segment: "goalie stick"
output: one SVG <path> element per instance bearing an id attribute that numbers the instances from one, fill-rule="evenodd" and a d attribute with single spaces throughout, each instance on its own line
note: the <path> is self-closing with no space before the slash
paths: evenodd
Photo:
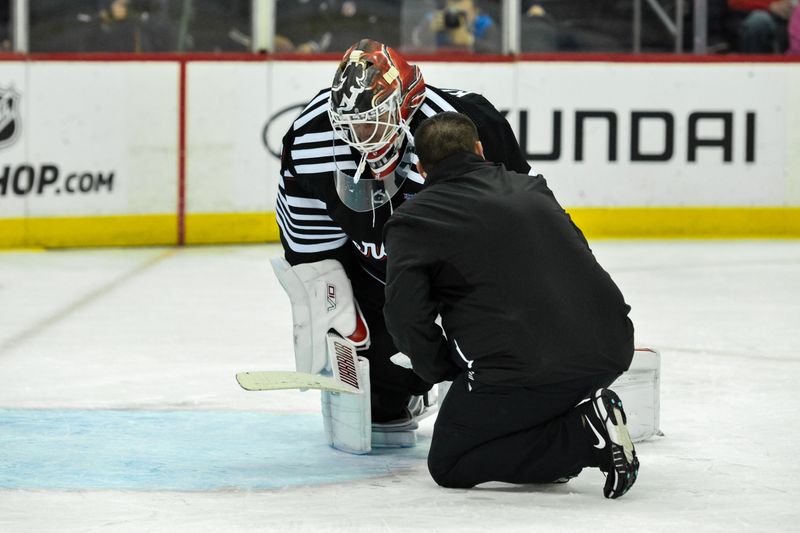
<path id="1" fill-rule="evenodd" d="M 363 382 L 364 378 L 359 371 L 355 347 L 341 336 L 333 332 L 329 332 L 327 336 L 327 347 L 333 375 L 314 374 L 288 371 L 261 371 L 241 372 L 236 374 L 237 381 L 242 388 L 249 391 L 279 390 L 292 389 L 316 389 L 325 391 L 363 394 L 364 390 Z"/>

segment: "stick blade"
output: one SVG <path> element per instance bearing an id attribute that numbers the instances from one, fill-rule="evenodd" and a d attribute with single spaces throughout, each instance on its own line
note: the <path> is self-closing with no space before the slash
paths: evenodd
<path id="1" fill-rule="evenodd" d="M 241 372 L 236 374 L 237 381 L 242 388 L 249 391 L 281 390 L 294 389 L 314 389 L 335 392 L 341 392 L 357 394 L 363 393 L 363 391 L 331 377 L 315 374 L 302 373 L 289 371 L 253 371 L 249 372 Z"/>

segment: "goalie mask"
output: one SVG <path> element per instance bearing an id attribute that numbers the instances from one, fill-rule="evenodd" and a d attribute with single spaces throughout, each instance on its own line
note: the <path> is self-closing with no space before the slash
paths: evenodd
<path id="1" fill-rule="evenodd" d="M 335 134 L 363 155 L 355 171 L 345 172 L 337 166 L 336 183 L 340 198 L 350 208 L 359 211 L 373 209 L 387 202 L 400 186 L 404 178 L 397 171 L 401 158 L 401 149 L 410 132 L 407 125 L 413 114 L 425 98 L 425 85 L 418 67 L 409 64 L 392 49 L 375 41 L 363 39 L 351 47 L 345 54 L 335 74 L 331 89 L 329 116 Z M 365 172 L 365 164 L 369 165 L 373 179 Z"/>

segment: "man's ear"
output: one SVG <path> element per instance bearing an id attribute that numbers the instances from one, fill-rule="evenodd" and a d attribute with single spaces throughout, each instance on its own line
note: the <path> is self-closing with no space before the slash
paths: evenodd
<path id="1" fill-rule="evenodd" d="M 475 144 L 474 149 L 474 153 L 484 159 L 485 159 L 484 150 L 482 144 L 480 140 L 477 140 Z"/>
<path id="2" fill-rule="evenodd" d="M 418 173 L 424 178 L 428 177 L 427 176 L 427 172 L 424 169 L 424 168 L 418 160 L 416 164 L 416 168 Z"/>

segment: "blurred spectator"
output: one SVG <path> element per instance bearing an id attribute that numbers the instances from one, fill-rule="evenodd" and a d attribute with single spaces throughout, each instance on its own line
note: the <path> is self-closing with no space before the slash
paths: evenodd
<path id="1" fill-rule="evenodd" d="M 275 53 L 310 53 L 326 51 L 330 43 L 330 29 L 323 20 L 327 14 L 327 2 L 319 2 L 308 0 L 276 0 L 275 13 L 276 20 L 275 39 Z"/>
<path id="2" fill-rule="evenodd" d="M 563 32 L 558 23 L 545 9 L 538 1 L 526 8 L 523 4 L 523 13 L 521 19 L 521 50 L 528 52 L 550 52 L 576 49 L 577 47 L 572 37 L 567 32 Z"/>
<path id="3" fill-rule="evenodd" d="M 412 47 L 432 51 L 436 50 L 473 52 L 482 53 L 501 53 L 501 33 L 499 25 L 489 14 L 480 9 L 474 0 L 446 0 L 441 8 L 427 13 L 412 34 Z"/>
<path id="4" fill-rule="evenodd" d="M 399 43 L 399 28 L 397 23 L 402 3 L 391 0 L 276 0 L 276 22 L 275 51 L 279 53 L 293 52 L 298 53 L 343 52 L 356 42 L 363 38 L 374 39 L 393 47 Z"/>
<path id="5" fill-rule="evenodd" d="M 545 0 L 523 3 L 524 12 L 521 21 L 521 50 L 527 52 L 590 51 L 627 51 L 626 46 L 610 30 L 608 34 L 602 30 L 602 18 L 599 13 L 595 16 L 591 16 L 592 9 L 586 5 L 579 5 L 574 2 L 557 1 L 557 2 Z M 581 20 L 588 17 L 587 21 Z"/>
<path id="6" fill-rule="evenodd" d="M 633 18 L 633 2 L 624 0 L 597 0 L 590 2 L 579 0 L 522 0 L 521 51 L 528 52 L 579 51 L 584 52 L 610 52 L 614 53 L 629 52 L 633 49 L 633 35 L 631 22 Z M 641 48 L 643 52 L 672 52 L 675 48 L 675 37 L 656 13 L 647 3 L 643 3 L 641 18 Z M 677 0 L 658 0 L 661 7 L 669 14 L 675 13 Z M 684 27 L 691 28 L 690 24 Z"/>
<path id="7" fill-rule="evenodd" d="M 788 31 L 789 35 L 789 46 L 788 53 L 792 55 L 800 55 L 800 4 L 796 4 L 794 8 L 789 23 Z"/>
<path id="8" fill-rule="evenodd" d="M 12 50 L 10 26 L 10 6 L 11 0 L 0 0 L 0 52 L 5 52 Z"/>
<path id="9" fill-rule="evenodd" d="M 146 32 L 151 52 L 168 52 L 177 50 L 177 36 L 178 24 L 172 21 L 170 10 L 170 0 L 136 0 L 132 6 L 144 23 L 143 28 Z M 178 19 L 177 13 L 174 18 Z"/>
<path id="10" fill-rule="evenodd" d="M 725 53 L 731 51 L 736 40 L 735 34 L 730 23 L 730 10 L 728 6 L 727 0 L 706 0 L 707 34 L 707 39 L 706 44 L 708 53 Z M 691 43 L 687 42 L 687 50 L 691 47 Z M 691 32 L 688 38 L 693 39 Z M 690 21 L 690 26 L 693 26 L 693 21 Z"/>
<path id="11" fill-rule="evenodd" d="M 245 52 L 252 49 L 251 24 L 252 0 L 170 0 L 173 7 L 172 20 L 176 21 L 175 25 L 178 32 L 177 51 Z"/>
<path id="12" fill-rule="evenodd" d="M 109 52 L 224 51 L 245 51 L 251 48 L 251 0 L 125 0 L 121 1 L 103 0 L 36 0 L 30 2 L 30 44 L 32 52 L 70 52 L 93 51 Z"/>
<path id="13" fill-rule="evenodd" d="M 793 6 L 793 0 L 728 0 L 728 4 L 738 22 L 737 37 L 737 51 L 744 53 L 763 54 L 782 53 L 788 49 L 788 20 L 791 14 Z"/>
<path id="14" fill-rule="evenodd" d="M 151 46 L 145 27 L 148 17 L 134 16 L 130 10 L 130 0 L 109 0 L 92 21 L 93 25 L 87 35 L 85 50 L 90 51 L 117 52 L 142 52 L 151 51 Z"/>

